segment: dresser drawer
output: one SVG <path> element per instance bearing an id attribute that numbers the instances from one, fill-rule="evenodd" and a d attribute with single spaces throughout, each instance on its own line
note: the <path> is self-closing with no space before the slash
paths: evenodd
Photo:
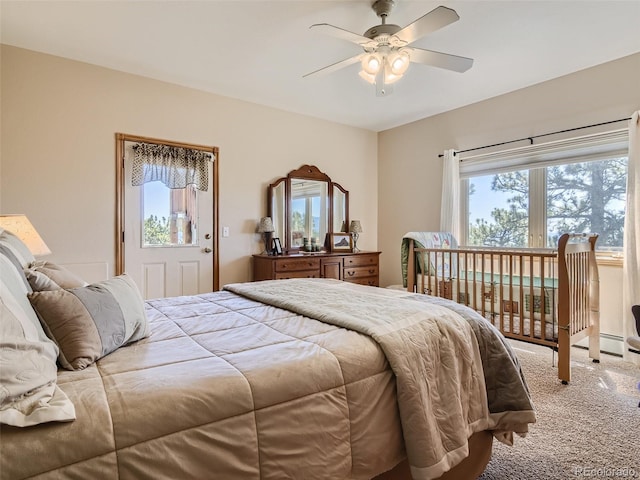
<path id="1" fill-rule="evenodd" d="M 274 275 L 276 280 L 280 279 L 301 278 L 319 278 L 320 276 L 318 270 L 294 270 L 287 272 L 279 272 Z"/>
<path id="2" fill-rule="evenodd" d="M 350 283 L 354 283 L 358 284 L 378 287 L 379 285 L 379 280 L 377 276 L 376 277 L 372 277 L 350 278 L 346 278 L 343 280 Z"/>
<path id="3" fill-rule="evenodd" d="M 345 256 L 343 260 L 345 268 L 353 267 L 357 267 L 371 265 L 378 265 L 378 254 L 361 254 L 359 255 Z"/>
<path id="4" fill-rule="evenodd" d="M 329 278 L 367 285 L 379 286 L 379 252 L 338 253 L 324 252 L 318 254 L 310 255 L 295 254 L 278 256 L 258 254 L 253 256 L 253 281 L 299 278 Z"/>
<path id="5" fill-rule="evenodd" d="M 378 268 L 377 264 L 372 266 L 358 267 L 344 269 L 344 280 L 359 278 L 369 277 L 373 276 L 378 277 Z"/>
<path id="6" fill-rule="evenodd" d="M 293 259 L 289 258 L 287 259 L 280 259 L 276 261 L 275 267 L 275 271 L 279 273 L 282 272 L 288 272 L 308 270 L 316 270 L 319 274 L 320 268 L 320 258 L 299 258 Z"/>

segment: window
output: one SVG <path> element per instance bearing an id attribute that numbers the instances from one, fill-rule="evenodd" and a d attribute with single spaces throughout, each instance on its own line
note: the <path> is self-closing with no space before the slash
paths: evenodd
<path id="1" fill-rule="evenodd" d="M 462 191 L 468 191 L 469 205 L 468 245 L 489 246 L 520 247 L 528 245 L 529 231 L 529 217 L 528 213 L 529 195 L 529 173 L 526 169 L 520 171 L 501 174 L 477 176 L 469 179 L 469 188 Z"/>
<path id="2" fill-rule="evenodd" d="M 547 245 L 556 245 L 561 234 L 565 232 L 594 232 L 599 234 L 597 249 L 622 251 L 627 169 L 627 156 L 605 160 L 547 167 L 545 171 L 546 181 L 546 219 Z"/>
<path id="3" fill-rule="evenodd" d="M 192 246 L 198 245 L 197 224 L 197 195 L 195 186 L 191 184 L 185 188 L 171 189 L 159 181 L 152 181 L 142 185 L 143 206 L 142 247 Z"/>
<path id="4" fill-rule="evenodd" d="M 597 250 L 614 252 L 622 250 L 627 170 L 626 130 L 594 135 L 461 159 L 462 196 L 463 242 L 468 245 L 510 247 L 554 247 L 563 232 L 591 232 L 599 234 Z"/>

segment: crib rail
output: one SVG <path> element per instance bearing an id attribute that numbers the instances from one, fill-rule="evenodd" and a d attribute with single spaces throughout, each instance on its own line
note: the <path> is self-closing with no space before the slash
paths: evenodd
<path id="1" fill-rule="evenodd" d="M 555 346 L 558 330 L 557 290 L 558 284 L 557 251 L 549 249 L 528 250 L 520 249 L 473 248 L 444 249 L 430 248 L 414 248 L 415 269 L 415 274 L 408 273 L 408 281 L 410 290 L 451 299 L 474 309 L 497 326 L 505 336 L 550 346 Z"/>
<path id="2" fill-rule="evenodd" d="M 507 337 L 548 346 L 558 350 L 558 376 L 565 384 L 570 378 L 570 346 L 585 337 L 589 337 L 589 353 L 596 362 L 599 358 L 599 279 L 595 255 L 595 245 L 598 235 L 575 234 L 562 234 L 556 249 L 447 248 L 418 248 L 410 239 L 407 272 L 407 290 L 447 298 L 472 308 L 489 320 Z"/>
<path id="3" fill-rule="evenodd" d="M 563 234 L 556 249 L 511 249 L 480 247 L 471 247 L 452 249 L 428 248 L 418 248 L 411 242 L 410 247 L 408 281 L 409 290 L 447 298 L 472 308 L 491 321 L 508 337 L 549 346 L 556 347 L 561 336 L 568 335 L 568 341 L 574 342 L 589 334 L 589 329 L 596 321 L 598 306 L 598 277 L 594 251 L 597 235 Z"/>

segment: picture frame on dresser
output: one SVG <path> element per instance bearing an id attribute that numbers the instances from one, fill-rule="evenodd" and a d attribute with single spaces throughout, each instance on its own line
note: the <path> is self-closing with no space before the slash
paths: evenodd
<path id="1" fill-rule="evenodd" d="M 353 251 L 353 245 L 352 238 L 351 234 L 347 233 L 331 233 L 330 236 L 330 246 L 331 252 L 342 252 L 349 253 Z"/>
<path id="2" fill-rule="evenodd" d="M 282 255 L 283 253 L 282 247 L 280 239 L 281 238 L 275 237 L 272 242 L 272 250 L 274 255 Z"/>

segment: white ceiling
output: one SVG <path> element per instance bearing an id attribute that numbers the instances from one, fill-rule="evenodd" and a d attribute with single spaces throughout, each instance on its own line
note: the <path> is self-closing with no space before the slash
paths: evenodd
<path id="1" fill-rule="evenodd" d="M 457 11 L 460 20 L 414 43 L 413 46 L 474 58 L 473 68 L 462 74 L 413 63 L 390 97 L 377 98 L 373 87 L 358 77 L 359 65 L 355 64 L 329 75 L 301 78 L 304 74 L 361 52 L 358 46 L 308 29 L 313 23 L 329 23 L 360 34 L 380 22 L 370 6 L 372 0 L 224 1 L 62 1 L 0 0 L 2 43 L 86 62 L 302 114 L 377 131 L 394 127 L 635 53 L 640 51 L 640 0 L 472 1 L 423 1 L 398 0 L 387 22 L 405 26 L 441 4 Z"/>

